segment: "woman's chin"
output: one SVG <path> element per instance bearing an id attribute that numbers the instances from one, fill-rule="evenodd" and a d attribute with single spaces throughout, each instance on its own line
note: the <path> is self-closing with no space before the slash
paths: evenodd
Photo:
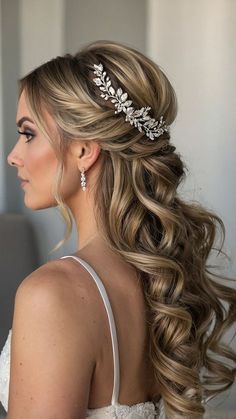
<path id="1" fill-rule="evenodd" d="M 51 208 L 57 206 L 57 203 L 55 202 L 44 202 L 37 200 L 30 199 L 30 198 L 25 195 L 24 202 L 25 207 L 27 207 L 27 208 L 35 211 L 37 210 L 41 210 Z"/>

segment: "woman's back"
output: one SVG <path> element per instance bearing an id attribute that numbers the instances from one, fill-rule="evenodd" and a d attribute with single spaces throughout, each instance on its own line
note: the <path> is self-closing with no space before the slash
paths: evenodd
<path id="1" fill-rule="evenodd" d="M 89 297 L 88 301 L 91 306 L 91 311 L 95 319 L 92 328 L 89 332 L 96 340 L 97 355 L 95 365 L 90 383 L 88 403 L 87 417 L 97 418 L 111 417 L 115 414 L 117 418 L 154 418 L 157 413 L 159 418 L 164 418 L 164 409 L 161 401 L 155 405 L 152 401 L 153 397 L 158 393 L 158 388 L 154 384 L 153 372 L 148 357 L 148 341 L 145 304 L 143 294 L 138 282 L 134 269 L 115 255 L 112 255 L 108 252 L 91 246 L 84 251 L 79 251 L 76 255 L 68 255 L 55 262 L 58 268 L 61 267 L 67 277 L 66 288 L 69 284 L 70 294 L 65 289 L 65 297 L 63 303 L 69 307 L 74 306 L 78 308 L 82 298 L 81 287 L 85 287 Z M 6 409 L 8 408 L 8 394 L 10 371 L 11 335 L 10 333 L 1 356 L 1 372 L 2 377 L 0 393 L 2 402 Z M 78 333 L 80 333 L 80 328 L 78 323 Z"/>
<path id="2" fill-rule="evenodd" d="M 139 285 L 135 270 L 117 256 L 100 249 L 91 247 L 74 254 L 79 257 L 77 261 L 71 258 L 67 258 L 67 268 L 74 283 L 76 293 L 76 283 L 81 276 L 84 281 L 88 281 L 89 291 L 93 293 L 97 305 L 96 309 L 100 323 L 95 324 L 95 329 L 99 324 L 100 350 L 97 356 L 96 367 L 92 379 L 88 406 L 92 409 L 109 405 L 111 400 L 113 383 L 113 358 L 111 336 L 107 313 L 97 286 L 89 273 L 80 262 L 86 261 L 94 270 L 104 285 L 112 309 L 117 336 L 120 368 L 120 390 L 118 399 L 121 404 L 130 405 L 151 400 L 158 392 L 158 388 L 154 381 L 153 372 L 148 356 L 148 337 L 146 309 L 143 293 Z"/>

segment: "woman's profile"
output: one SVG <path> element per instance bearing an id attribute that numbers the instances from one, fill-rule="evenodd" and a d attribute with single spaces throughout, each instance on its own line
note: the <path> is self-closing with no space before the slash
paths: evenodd
<path id="1" fill-rule="evenodd" d="M 33 210 L 58 207 L 67 227 L 65 237 L 55 248 L 69 238 L 74 220 L 78 235 L 78 248 L 74 254 L 47 262 L 22 280 L 15 297 L 13 323 L 0 358 L 0 400 L 7 412 L 7 419 L 66 419 L 101 418 L 147 419 L 202 418 L 208 400 L 231 387 L 235 379 L 236 352 L 223 341 L 223 335 L 236 321 L 236 292 L 232 284 L 234 280 L 212 271 L 207 263 L 212 250 L 216 249 L 217 227 L 222 232 L 221 255 L 225 234 L 224 224 L 219 216 L 196 202 L 188 202 L 179 196 L 178 187 L 186 176 L 185 165 L 171 140 L 171 126 L 177 114 L 177 98 L 171 83 L 158 65 L 137 50 L 113 41 L 97 41 L 84 46 L 79 52 L 56 57 L 34 69 L 19 81 L 19 94 L 16 120 L 20 137 L 8 156 L 8 163 L 17 169 L 17 175 L 21 178 L 25 206 Z"/>

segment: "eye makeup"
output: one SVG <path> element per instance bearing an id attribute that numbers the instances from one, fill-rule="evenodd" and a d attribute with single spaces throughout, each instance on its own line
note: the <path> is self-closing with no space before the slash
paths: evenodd
<path id="1" fill-rule="evenodd" d="M 26 143 L 27 142 L 29 142 L 36 136 L 30 131 L 23 131 L 17 130 L 17 132 L 21 135 L 25 135 L 27 139 Z M 31 138 L 28 138 L 29 137 Z"/>

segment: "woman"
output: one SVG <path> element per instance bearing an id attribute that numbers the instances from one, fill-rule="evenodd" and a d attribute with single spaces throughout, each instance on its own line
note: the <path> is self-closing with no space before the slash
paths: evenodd
<path id="1" fill-rule="evenodd" d="M 211 272 L 206 262 L 215 241 L 217 222 L 225 235 L 224 224 L 219 217 L 198 204 L 185 202 L 177 193 L 177 187 L 185 177 L 184 164 L 170 141 L 170 126 L 176 117 L 177 105 L 175 93 L 169 81 L 157 64 L 136 50 L 115 42 L 99 41 L 88 45 L 75 55 L 58 56 L 37 68 L 20 80 L 17 119 L 20 138 L 8 157 L 8 164 L 16 166 L 24 191 L 24 205 L 34 210 L 58 206 L 67 226 L 65 240 L 70 236 L 73 217 L 77 227 L 79 247 L 75 253 L 46 263 L 23 280 L 16 292 L 13 322 L 2 356 L 4 384 L 2 392 L 8 419 L 73 418 L 198 418 L 203 417 L 205 401 L 231 386 L 234 381 L 236 353 L 220 341 L 221 335 L 235 322 L 236 292 L 227 284 L 220 284 L 213 279 L 221 276 Z M 226 365 L 213 355 L 219 355 L 234 362 L 234 367 Z M 227 311 L 221 299 L 230 304 Z"/>

